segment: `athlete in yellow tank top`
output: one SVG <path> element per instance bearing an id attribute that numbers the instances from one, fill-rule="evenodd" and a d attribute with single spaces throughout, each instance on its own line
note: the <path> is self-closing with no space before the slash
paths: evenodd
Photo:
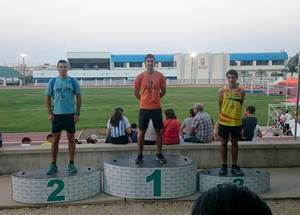
<path id="1" fill-rule="evenodd" d="M 242 106 L 243 98 L 241 92 L 241 88 L 239 87 L 230 91 L 227 86 L 224 86 L 222 103 L 219 121 L 220 124 L 230 126 L 241 126 L 242 124 Z"/>
<path id="2" fill-rule="evenodd" d="M 238 154 L 238 141 L 241 136 L 242 114 L 242 107 L 245 95 L 245 90 L 237 85 L 238 74 L 236 70 L 229 70 L 226 74 L 228 85 L 223 87 L 219 89 L 218 97 L 219 109 L 220 113 L 218 134 L 221 140 L 221 153 L 223 165 L 219 171 L 219 175 L 226 175 L 228 170 L 227 161 L 227 144 L 229 139 L 231 140 L 232 146 L 231 152 L 232 156 L 232 165 L 231 172 L 239 176 L 243 176 L 244 174 L 243 172 L 237 164 Z"/>

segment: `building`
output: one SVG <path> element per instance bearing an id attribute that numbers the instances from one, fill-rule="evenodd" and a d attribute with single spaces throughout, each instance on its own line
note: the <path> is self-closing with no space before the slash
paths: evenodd
<path id="1" fill-rule="evenodd" d="M 12 68 L 4 66 L 0 66 L 0 85 L 4 86 L 11 85 L 22 85 L 22 80 L 23 76 L 16 70 L 15 70 Z"/>
<path id="2" fill-rule="evenodd" d="M 278 52 L 276 53 L 212 53 L 196 54 L 192 55 L 188 54 L 159 54 L 155 55 L 156 63 L 156 69 L 164 74 L 169 84 L 223 84 L 225 81 L 225 74 L 230 69 L 236 69 L 242 76 L 271 76 L 273 72 L 281 73 L 285 68 L 288 59 L 287 52 Z M 132 84 L 139 73 L 146 69 L 144 62 L 145 54 L 135 55 L 116 55 L 109 52 L 67 52 L 67 59 L 70 66 L 69 75 L 79 79 L 81 84 L 98 85 L 115 85 Z M 53 77 L 57 76 L 57 72 L 56 68 L 48 67 L 49 68 L 33 71 L 33 77 L 36 84 L 47 83 Z"/>

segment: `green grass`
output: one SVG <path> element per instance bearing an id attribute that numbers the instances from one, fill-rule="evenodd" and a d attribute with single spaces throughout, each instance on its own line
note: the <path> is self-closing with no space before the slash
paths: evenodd
<path id="1" fill-rule="evenodd" d="M 0 132 L 30 132 L 49 131 L 51 126 L 47 119 L 46 107 L 44 101 L 44 89 L 11 89 L 7 90 L 0 90 Z M 138 122 L 138 102 L 133 93 L 133 88 L 114 88 L 98 89 L 82 89 L 82 93 L 83 103 L 81 113 L 80 120 L 75 129 L 92 128 L 105 128 L 108 120 L 112 113 L 115 107 L 121 106 L 124 110 L 125 114 L 131 122 Z M 166 96 L 162 100 L 162 109 L 173 108 L 176 114 L 178 119 L 182 122 L 184 118 L 188 117 L 188 111 L 197 102 L 203 103 L 205 111 L 210 114 L 215 122 L 218 118 L 218 113 L 217 94 L 218 88 L 168 88 Z M 282 97 L 275 96 L 255 95 L 247 95 L 244 106 L 252 105 L 256 106 L 256 114 L 260 125 L 266 125 L 267 121 L 268 107 L 268 103 L 277 103 L 284 100 Z"/>

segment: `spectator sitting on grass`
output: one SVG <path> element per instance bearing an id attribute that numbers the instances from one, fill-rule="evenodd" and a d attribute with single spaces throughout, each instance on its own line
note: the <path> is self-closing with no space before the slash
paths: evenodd
<path id="1" fill-rule="evenodd" d="M 179 144 L 179 136 L 181 123 L 177 119 L 173 109 L 166 109 L 165 112 L 166 119 L 163 122 L 163 143 L 166 144 Z"/>
<path id="2" fill-rule="evenodd" d="M 273 215 L 269 207 L 264 200 L 261 199 L 257 194 L 250 190 L 245 186 L 238 186 L 232 183 L 228 183 L 224 184 L 220 184 L 216 186 L 201 194 L 194 204 L 191 215 Z"/>
<path id="3" fill-rule="evenodd" d="M 53 136 L 51 132 L 49 135 L 48 133 L 46 140 L 48 140 L 40 145 L 44 146 L 51 146 L 53 141 Z"/>
<path id="4" fill-rule="evenodd" d="M 138 132 L 136 123 L 132 123 L 131 126 L 131 138 L 133 143 L 137 143 Z"/>
<path id="5" fill-rule="evenodd" d="M 253 106 L 248 106 L 245 111 L 245 117 L 242 118 L 242 129 L 241 131 L 242 141 L 255 141 L 257 140 L 257 136 L 262 137 L 261 129 L 260 128 L 257 123 L 258 120 L 257 119 L 254 115 L 255 115 L 255 107 Z"/>
<path id="6" fill-rule="evenodd" d="M 22 139 L 22 142 L 21 146 L 30 146 L 31 143 L 31 139 L 29 137 L 25 137 Z"/>

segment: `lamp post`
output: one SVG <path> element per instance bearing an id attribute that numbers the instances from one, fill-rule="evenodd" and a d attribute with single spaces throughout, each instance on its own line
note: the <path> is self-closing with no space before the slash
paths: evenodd
<path id="1" fill-rule="evenodd" d="M 193 51 L 190 55 L 192 59 L 191 66 L 191 85 L 193 82 L 193 76 L 194 70 L 193 72 L 194 68 L 194 58 L 196 57 L 196 53 L 194 52 Z"/>
<path id="2" fill-rule="evenodd" d="M 296 109 L 295 120 L 294 124 L 295 128 L 294 133 L 294 140 L 296 140 L 297 136 L 297 130 L 298 114 L 299 103 L 299 99 L 300 83 L 299 85 L 300 77 L 300 51 L 298 54 L 298 82 L 296 102 Z"/>
<path id="3" fill-rule="evenodd" d="M 26 70 L 25 61 L 25 57 L 27 57 L 27 54 L 23 53 L 21 54 L 20 55 L 21 59 L 22 57 L 22 62 L 23 76 L 23 81 L 24 83 L 23 84 L 25 85 L 25 74 Z"/>

